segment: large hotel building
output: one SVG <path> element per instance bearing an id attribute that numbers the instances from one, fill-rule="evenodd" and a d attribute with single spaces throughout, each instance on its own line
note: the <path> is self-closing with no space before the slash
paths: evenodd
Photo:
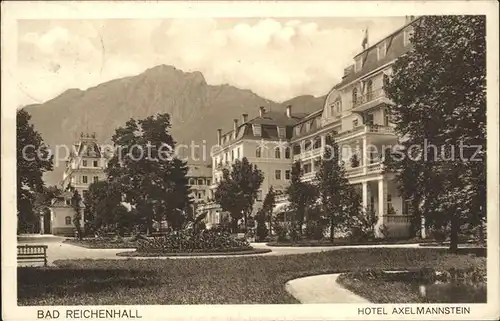
<path id="1" fill-rule="evenodd" d="M 385 82 L 390 79 L 393 64 L 397 58 L 405 54 L 411 48 L 410 37 L 413 24 L 420 20 L 408 17 L 405 25 L 383 39 L 370 46 L 365 45 L 362 51 L 354 56 L 353 64 L 345 68 L 342 80 L 332 88 L 326 97 L 323 108 L 309 114 L 295 114 L 291 105 L 286 110 L 267 112 L 262 106 L 258 117 L 249 120 L 246 115 L 242 115 L 241 121 L 234 119 L 234 129 L 224 134 L 218 129 L 218 142 L 220 146 L 212 155 L 212 196 L 217 183 L 221 178 L 223 168 L 231 165 L 234 160 L 245 157 L 263 171 L 265 177 L 254 210 L 262 206 L 262 200 L 272 185 L 275 190 L 283 191 L 289 182 L 292 162 L 299 161 L 302 167 L 304 180 L 313 180 L 320 159 L 327 135 L 332 135 L 334 139 L 350 157 L 343 160 L 348 180 L 360 189 L 364 208 L 371 208 L 379 217 L 377 225 L 385 225 L 390 236 L 403 236 L 409 232 L 409 219 L 406 203 L 400 196 L 396 185 L 393 180 L 394 174 L 384 172 L 382 161 L 384 150 L 398 142 L 391 119 L 385 108 L 392 102 L 386 97 L 383 87 Z M 213 202 L 208 204 L 202 209 L 210 211 L 207 219 L 208 225 L 220 223 L 223 214 L 220 208 Z M 276 213 L 287 204 L 286 196 L 282 194 L 275 209 Z"/>

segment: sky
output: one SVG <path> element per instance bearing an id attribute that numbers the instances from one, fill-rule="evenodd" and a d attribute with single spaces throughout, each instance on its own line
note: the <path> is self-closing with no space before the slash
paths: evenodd
<path id="1" fill-rule="evenodd" d="M 139 74 L 147 69 L 161 64 L 172 65 L 186 72 L 201 71 L 209 85 L 227 84 L 244 89 L 249 89 L 262 97 L 279 102 L 301 95 L 322 96 L 342 77 L 343 69 L 352 63 L 352 57 L 362 49 L 361 45 L 365 29 L 368 28 L 369 44 L 373 44 L 404 24 L 405 17 L 363 18 L 330 17 L 326 18 L 236 18 L 141 19 L 73 20 L 18 20 L 18 51 L 17 55 L 18 89 L 18 107 L 33 103 L 41 103 L 55 97 L 70 88 L 86 89 L 110 80 Z"/>

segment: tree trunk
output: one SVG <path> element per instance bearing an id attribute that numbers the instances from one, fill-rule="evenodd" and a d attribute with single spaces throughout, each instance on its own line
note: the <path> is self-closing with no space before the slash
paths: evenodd
<path id="1" fill-rule="evenodd" d="M 456 217 L 452 216 L 450 221 L 451 225 L 450 236 L 450 249 L 449 247 L 450 252 L 456 253 L 458 250 L 458 239 L 459 227 L 459 223 Z"/>
<path id="2" fill-rule="evenodd" d="M 334 223 L 333 216 L 330 216 L 330 240 L 333 244 L 334 242 Z"/>

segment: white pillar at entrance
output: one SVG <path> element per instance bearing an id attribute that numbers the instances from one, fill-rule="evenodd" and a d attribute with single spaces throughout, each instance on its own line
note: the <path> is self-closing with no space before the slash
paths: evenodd
<path id="1" fill-rule="evenodd" d="M 40 216 L 40 233 L 41 235 L 45 234 L 44 220 L 44 216 L 42 213 Z"/>
<path id="2" fill-rule="evenodd" d="M 365 175 L 367 172 L 368 159 L 367 154 L 367 140 L 365 135 L 362 140 L 363 144 L 362 157 L 362 161 L 363 171 Z"/>
<path id="3" fill-rule="evenodd" d="M 368 184 L 365 180 L 365 182 L 362 182 L 362 204 L 363 208 L 365 211 L 366 212 L 368 208 Z"/>
<path id="4" fill-rule="evenodd" d="M 386 210 L 387 186 L 387 182 L 385 182 L 384 178 L 378 180 L 378 221 L 376 225 L 376 233 L 378 237 L 383 237 L 380 232 L 380 228 L 384 223 L 384 215 Z"/>

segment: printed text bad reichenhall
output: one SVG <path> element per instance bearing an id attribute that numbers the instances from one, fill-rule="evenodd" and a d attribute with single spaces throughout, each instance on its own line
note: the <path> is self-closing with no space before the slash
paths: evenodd
<path id="1" fill-rule="evenodd" d="M 138 310 L 128 309 L 67 309 L 63 315 L 63 319 L 106 319 L 113 318 L 136 319 L 141 319 L 142 317 Z M 58 310 L 37 310 L 37 319 L 57 319 L 61 317 L 61 312 Z"/>

